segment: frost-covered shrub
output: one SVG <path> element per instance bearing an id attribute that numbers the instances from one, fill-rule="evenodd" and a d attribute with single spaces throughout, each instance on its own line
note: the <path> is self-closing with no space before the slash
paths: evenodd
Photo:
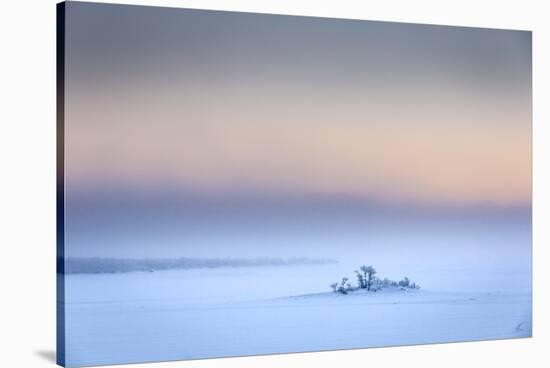
<path id="1" fill-rule="evenodd" d="M 410 283 L 410 279 L 409 281 L 408 277 L 403 278 L 405 279 L 400 280 L 398 284 L 400 285 L 398 286 L 405 287 L 409 287 Z"/>
<path id="2" fill-rule="evenodd" d="M 343 294 L 347 294 L 348 292 L 347 284 L 348 286 L 348 279 L 347 277 L 343 277 L 341 282 L 337 290 L 339 292 Z"/>

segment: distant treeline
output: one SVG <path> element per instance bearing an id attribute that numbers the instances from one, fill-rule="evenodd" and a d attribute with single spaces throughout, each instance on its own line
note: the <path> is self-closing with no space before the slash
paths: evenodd
<path id="1" fill-rule="evenodd" d="M 337 261 L 329 259 L 298 257 L 299 258 L 190 258 L 186 257 L 176 258 L 147 258 L 141 259 L 119 258 L 108 258 L 94 257 L 90 258 L 68 257 L 58 270 L 64 270 L 66 274 L 91 274 L 112 273 L 131 272 L 140 271 L 151 272 L 160 270 L 181 269 L 187 270 L 194 269 L 217 268 L 236 268 L 261 266 L 316 265 L 334 263 Z"/>

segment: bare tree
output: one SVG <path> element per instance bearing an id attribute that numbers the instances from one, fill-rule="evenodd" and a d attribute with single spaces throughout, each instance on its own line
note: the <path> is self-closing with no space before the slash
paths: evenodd
<path id="1" fill-rule="evenodd" d="M 372 286 L 373 278 L 376 273 L 376 270 L 371 266 L 361 266 L 360 270 L 363 272 L 363 276 L 366 281 L 366 286 L 367 290 L 370 290 L 371 286 Z"/>
<path id="2" fill-rule="evenodd" d="M 356 270 L 355 272 L 357 276 L 358 283 L 358 287 L 361 288 L 366 288 L 366 280 L 363 274 L 360 272 Z"/>
<path id="3" fill-rule="evenodd" d="M 364 265 L 360 267 L 360 271 L 362 272 L 362 278 L 363 282 L 361 286 L 361 288 L 367 288 L 367 278 L 368 272 L 367 274 L 368 268 L 368 267 Z"/>
<path id="4" fill-rule="evenodd" d="M 334 283 L 329 286 L 332 288 L 333 292 L 338 292 L 338 283 Z"/>

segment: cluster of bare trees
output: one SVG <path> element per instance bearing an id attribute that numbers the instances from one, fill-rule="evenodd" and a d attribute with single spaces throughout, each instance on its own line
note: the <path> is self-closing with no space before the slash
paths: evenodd
<path id="1" fill-rule="evenodd" d="M 394 281 L 387 278 L 381 279 L 376 276 L 377 270 L 372 266 L 367 266 L 363 265 L 359 269 L 354 271 L 357 279 L 357 286 L 352 285 L 347 277 L 343 277 L 341 281 L 331 284 L 330 286 L 335 293 L 347 294 L 356 290 L 362 289 L 366 289 L 366 291 L 377 291 L 383 288 L 388 288 L 392 287 L 404 290 L 408 288 L 411 289 L 420 289 L 419 285 L 413 282 L 408 277 L 404 277 L 401 281 Z"/>

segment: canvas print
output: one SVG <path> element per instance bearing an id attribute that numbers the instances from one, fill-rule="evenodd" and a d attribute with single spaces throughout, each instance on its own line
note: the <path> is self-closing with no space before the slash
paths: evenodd
<path id="1" fill-rule="evenodd" d="M 531 35 L 528 31 L 458 27 L 342 19 L 74 2 L 58 4 L 58 348 L 58 364 L 71 367 L 171 360 L 180 360 L 531 337 L 532 333 L 531 226 Z"/>

